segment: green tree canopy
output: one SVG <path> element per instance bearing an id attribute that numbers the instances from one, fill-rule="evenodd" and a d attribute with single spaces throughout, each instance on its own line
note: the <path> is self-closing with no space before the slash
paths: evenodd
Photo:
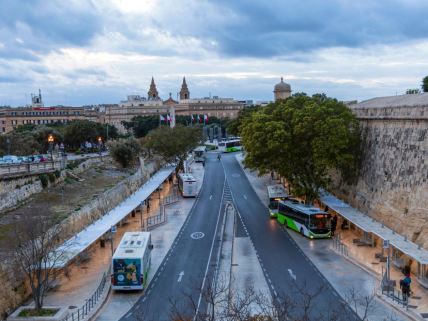
<path id="1" fill-rule="evenodd" d="M 87 120 L 74 120 L 66 125 L 64 129 L 64 139 L 67 146 L 73 148 L 71 149 L 78 148 L 83 142 L 89 141 L 95 143 L 97 142 L 98 137 L 101 137 L 106 142 L 108 132 L 108 139 L 113 139 L 118 137 L 118 132 L 115 126 L 111 125 L 98 123 Z"/>
<path id="2" fill-rule="evenodd" d="M 237 136 L 241 135 L 240 134 L 240 129 L 241 125 L 247 121 L 251 116 L 254 112 L 258 111 L 262 107 L 258 106 L 253 106 L 251 107 L 247 107 L 239 111 L 238 116 L 237 118 L 229 120 L 226 126 L 228 133 Z"/>
<path id="3" fill-rule="evenodd" d="M 327 188 L 330 181 L 329 175 L 332 170 L 337 169 L 343 174 L 345 179 L 351 179 L 357 170 L 360 141 L 358 121 L 347 106 L 338 101 L 319 94 L 309 97 L 304 94 L 298 94 L 286 100 L 273 103 L 251 114 L 241 126 L 241 133 L 242 141 L 246 151 L 245 165 L 264 173 L 274 170 L 287 179 L 293 189 L 293 194 L 306 197 L 307 202 L 311 202 L 318 195 L 320 188 Z"/>
<path id="4" fill-rule="evenodd" d="M 423 92 L 426 92 L 424 93 L 428 92 L 428 76 L 425 76 L 422 81 L 422 88 Z"/>
<path id="5" fill-rule="evenodd" d="M 110 151 L 110 153 L 114 160 L 120 164 L 124 168 L 128 167 L 136 162 L 141 149 L 139 142 L 133 138 L 126 139 L 121 139 L 109 142 L 108 144 Z"/>
<path id="6" fill-rule="evenodd" d="M 202 136 L 200 128 L 196 127 L 186 127 L 179 124 L 172 128 L 164 126 L 150 132 L 146 137 L 143 144 L 146 149 L 151 153 L 153 153 L 161 157 L 166 162 L 175 162 L 178 158 L 179 164 L 178 169 L 182 169 L 184 161 L 186 160 L 188 152 L 200 143 Z"/>

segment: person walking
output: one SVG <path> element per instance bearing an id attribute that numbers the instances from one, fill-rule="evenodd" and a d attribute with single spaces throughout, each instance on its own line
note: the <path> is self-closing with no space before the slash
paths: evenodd
<path id="1" fill-rule="evenodd" d="M 403 301 L 406 301 L 407 303 L 409 296 L 410 298 L 411 290 L 410 286 L 411 284 L 411 279 L 410 274 L 407 274 L 404 279 L 400 280 L 400 287 L 402 291 Z"/>
<path id="2" fill-rule="evenodd" d="M 337 225 L 337 216 L 335 215 L 334 214 L 331 220 L 331 236 L 334 236 Z"/>

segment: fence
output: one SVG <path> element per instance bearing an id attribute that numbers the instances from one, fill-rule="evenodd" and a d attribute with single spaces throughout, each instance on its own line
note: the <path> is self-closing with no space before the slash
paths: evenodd
<path id="1" fill-rule="evenodd" d="M 64 166 L 65 162 L 61 160 L 56 160 L 52 161 L 48 161 L 39 163 L 28 163 L 12 164 L 0 165 L 0 178 L 14 177 L 26 175 L 31 174 L 35 174 L 53 172 L 62 169 Z"/>
<path id="2" fill-rule="evenodd" d="M 389 280 L 388 280 L 386 271 L 382 271 L 381 287 L 382 295 L 386 295 L 388 297 L 399 304 L 400 304 L 408 310 L 409 296 L 405 295 L 403 295 L 402 291 L 396 288 L 395 285 L 395 281 Z"/>
<path id="3" fill-rule="evenodd" d="M 345 256 L 349 256 L 349 253 L 347 245 L 346 245 L 342 242 L 340 234 L 339 234 L 331 240 L 334 242 L 332 242 L 334 250 L 338 252 L 340 254 Z"/>
<path id="4" fill-rule="evenodd" d="M 97 289 L 90 298 L 86 300 L 85 304 L 83 305 L 74 312 L 70 314 L 65 318 L 60 321 L 78 321 L 83 320 L 96 305 L 102 295 L 105 288 L 107 279 L 107 275 L 106 272 L 105 272 Z"/>
<path id="5" fill-rule="evenodd" d="M 179 195 L 176 189 L 174 189 L 172 193 L 161 199 L 159 203 L 159 207 L 160 209 L 159 214 L 145 218 L 142 223 L 142 229 L 144 230 L 148 230 L 158 226 L 166 222 L 167 221 L 167 217 L 165 209 L 166 206 L 175 203 L 179 201 Z"/>

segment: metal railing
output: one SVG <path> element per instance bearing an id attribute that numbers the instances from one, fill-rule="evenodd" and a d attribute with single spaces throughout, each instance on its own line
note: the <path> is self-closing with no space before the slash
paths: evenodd
<path id="1" fill-rule="evenodd" d="M 161 203 L 161 205 L 169 205 L 175 203 L 179 201 L 179 195 L 176 189 L 174 189 L 174 190 L 171 194 L 166 196 L 162 198 Z"/>
<path id="2" fill-rule="evenodd" d="M 37 163 L 28 163 L 12 164 L 8 164 L 0 165 L 0 177 L 5 177 L 20 176 L 28 174 L 38 174 L 43 173 L 52 172 L 56 170 L 61 170 L 64 166 L 64 162 L 61 160 L 55 160 L 53 161 L 48 161 Z"/>
<path id="3" fill-rule="evenodd" d="M 60 321 L 77 321 L 84 320 L 86 316 L 87 317 L 89 313 L 97 304 L 105 289 L 107 279 L 107 275 L 105 271 L 99 285 L 97 289 L 90 298 L 86 300 L 85 304 L 84 304 L 79 308 L 77 310 L 70 314 L 65 318 Z"/>
<path id="4" fill-rule="evenodd" d="M 395 287 L 395 282 L 390 280 L 388 280 L 386 271 L 384 272 L 382 268 L 381 290 L 383 296 L 384 295 L 388 297 L 399 304 L 408 309 L 408 305 L 410 296 L 408 295 L 403 294 L 403 292 Z"/>
<path id="5" fill-rule="evenodd" d="M 153 228 L 166 222 L 167 220 L 164 204 L 163 206 L 161 203 L 160 208 L 160 213 L 156 215 L 152 216 L 150 216 L 144 219 L 143 222 L 142 226 L 143 230 L 148 230 Z"/>
<path id="6" fill-rule="evenodd" d="M 333 238 L 332 241 L 333 246 L 334 250 L 338 252 L 340 254 L 345 256 L 349 256 L 349 253 L 348 246 L 346 245 L 342 242 L 340 234 L 339 234 Z"/>

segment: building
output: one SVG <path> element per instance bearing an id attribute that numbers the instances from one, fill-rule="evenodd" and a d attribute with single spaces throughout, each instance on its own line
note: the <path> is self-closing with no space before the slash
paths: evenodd
<path id="1" fill-rule="evenodd" d="M 53 107 L 24 107 L 0 109 L 0 133 L 7 133 L 14 130 L 21 125 L 32 124 L 36 125 L 58 123 L 66 123 L 73 120 L 80 119 L 85 119 L 93 121 L 98 121 L 99 117 L 99 113 L 95 110 L 87 109 L 83 107 L 74 107 L 57 106 Z"/>
<path id="2" fill-rule="evenodd" d="M 179 101 L 173 100 L 171 92 L 168 99 L 163 101 L 160 97 L 153 76 L 152 78 L 146 98 L 139 95 L 132 95 L 128 96 L 126 101 L 122 101 L 119 105 L 106 107 L 104 121 L 117 127 L 119 131 L 124 132 L 126 131 L 123 125 L 123 121 L 131 121 L 133 117 L 140 116 L 146 116 L 168 114 L 172 109 L 178 115 L 189 115 L 194 114 L 207 115 L 208 117 L 229 118 L 236 118 L 240 110 L 244 108 L 245 104 L 234 99 L 230 98 L 221 98 L 217 96 L 201 98 L 191 98 L 189 89 L 184 76 L 179 94 Z"/>
<path id="3" fill-rule="evenodd" d="M 283 81 L 283 77 L 281 77 L 281 79 L 280 83 L 276 84 L 274 88 L 274 97 L 275 101 L 279 100 L 280 99 L 286 99 L 290 97 L 291 95 L 291 86 Z"/>

